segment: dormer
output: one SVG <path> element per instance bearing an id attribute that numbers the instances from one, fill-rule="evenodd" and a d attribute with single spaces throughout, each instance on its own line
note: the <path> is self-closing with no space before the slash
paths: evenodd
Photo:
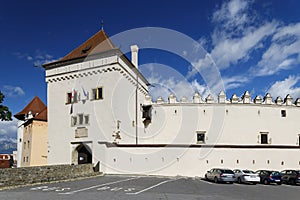
<path id="1" fill-rule="evenodd" d="M 256 104 L 261 104 L 262 102 L 262 100 L 260 96 L 259 95 L 255 97 L 254 102 Z"/>
<path id="2" fill-rule="evenodd" d="M 245 104 L 249 104 L 251 100 L 251 97 L 249 92 L 247 91 L 246 90 L 242 97 L 242 102 Z"/>
<path id="3" fill-rule="evenodd" d="M 278 105 L 282 105 L 283 101 L 281 97 L 279 96 L 278 96 L 275 101 L 276 104 Z"/>
<path id="4" fill-rule="evenodd" d="M 176 103 L 177 102 L 176 97 L 173 93 L 171 94 L 170 95 L 168 98 L 169 103 Z"/>
<path id="5" fill-rule="evenodd" d="M 264 104 L 268 104 L 268 105 L 272 104 L 272 98 L 270 94 L 268 93 L 267 93 L 264 98 Z"/>
<path id="6" fill-rule="evenodd" d="M 221 91 L 218 96 L 218 103 L 222 103 L 222 104 L 226 103 L 226 95 L 224 91 Z"/>
<path id="7" fill-rule="evenodd" d="M 239 101 L 239 97 L 235 94 L 234 93 L 230 99 L 230 102 L 233 103 L 238 103 Z"/>
<path id="8" fill-rule="evenodd" d="M 205 98 L 206 103 L 214 103 L 214 99 L 212 95 L 210 93 L 206 98 L 206 100 Z"/>
<path id="9" fill-rule="evenodd" d="M 292 97 L 289 93 L 285 98 L 284 101 L 285 105 L 290 106 L 292 105 L 293 98 Z"/>
<path id="10" fill-rule="evenodd" d="M 203 102 L 201 97 L 199 93 L 197 92 L 196 92 L 193 97 L 193 103 L 202 103 Z"/>

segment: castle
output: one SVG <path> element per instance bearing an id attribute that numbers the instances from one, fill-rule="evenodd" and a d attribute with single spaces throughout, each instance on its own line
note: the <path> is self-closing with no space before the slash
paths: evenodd
<path id="1" fill-rule="evenodd" d="M 166 102 L 160 97 L 154 103 L 148 93 L 149 83 L 138 69 L 138 45 L 131 46 L 131 61 L 111 42 L 104 30 L 100 30 L 92 37 L 58 61 L 45 64 L 48 100 L 48 165 L 94 163 L 95 167 L 104 173 L 129 174 L 141 174 L 197 176 L 203 176 L 206 171 L 213 167 L 259 169 L 264 168 L 281 170 L 287 168 L 300 168 L 300 124 L 297 119 L 300 114 L 300 99 L 294 100 L 289 94 L 283 100 L 279 97 L 273 102 L 271 95 L 267 94 L 262 99 L 259 95 L 252 100 L 248 91 L 240 98 L 234 95 L 228 100 L 225 93 L 221 91 L 216 100 L 210 94 L 203 100 L 199 93 L 195 93 L 191 102 L 185 97 L 178 101 L 175 95 L 171 94 Z"/>

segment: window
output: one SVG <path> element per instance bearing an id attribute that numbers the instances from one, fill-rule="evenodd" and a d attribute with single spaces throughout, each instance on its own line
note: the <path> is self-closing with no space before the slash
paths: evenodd
<path id="1" fill-rule="evenodd" d="M 84 122 L 85 124 L 89 124 L 89 115 L 85 115 L 84 118 Z"/>
<path id="2" fill-rule="evenodd" d="M 72 116 L 71 119 L 71 126 L 74 127 L 80 125 L 88 125 L 89 123 L 89 115 L 79 114 L 76 116 Z"/>
<path id="3" fill-rule="evenodd" d="M 281 117 L 286 117 L 286 110 L 281 110 Z"/>
<path id="4" fill-rule="evenodd" d="M 73 92 L 68 92 L 66 98 L 66 103 L 68 104 L 72 103 L 76 103 L 78 100 L 78 96 L 77 91 L 73 90 Z"/>
<path id="5" fill-rule="evenodd" d="M 300 135 L 298 135 L 298 144 L 300 147 Z"/>
<path id="6" fill-rule="evenodd" d="M 71 119 L 71 126 L 76 126 L 77 124 L 77 116 L 72 116 Z"/>
<path id="7" fill-rule="evenodd" d="M 203 131 L 197 131 L 197 143 L 205 143 L 205 133 L 207 132 Z"/>
<path id="8" fill-rule="evenodd" d="M 152 116 L 152 105 L 144 105 L 142 106 L 143 110 L 143 115 L 141 116 L 147 120 L 151 120 Z M 177 113 L 176 109 L 175 111 L 175 115 Z"/>
<path id="9" fill-rule="evenodd" d="M 261 139 L 260 142 L 262 144 L 268 144 L 268 133 L 261 133 L 260 138 Z"/>
<path id="10" fill-rule="evenodd" d="M 95 100 L 103 99 L 103 91 L 102 87 L 100 87 L 98 88 L 92 89 L 92 99 Z"/>
<path id="11" fill-rule="evenodd" d="M 84 115 L 82 114 L 78 114 L 78 123 L 79 125 L 83 125 Z"/>
<path id="12" fill-rule="evenodd" d="M 71 93 L 67 93 L 67 98 L 66 103 L 69 104 L 72 102 L 72 93 L 70 92 Z"/>
<path id="13" fill-rule="evenodd" d="M 24 149 L 26 149 L 26 142 L 24 142 Z"/>
<path id="14" fill-rule="evenodd" d="M 27 142 L 28 148 L 30 148 L 30 141 Z"/>

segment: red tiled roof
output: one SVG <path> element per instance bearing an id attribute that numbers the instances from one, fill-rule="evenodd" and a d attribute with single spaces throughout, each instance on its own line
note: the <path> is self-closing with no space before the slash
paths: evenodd
<path id="1" fill-rule="evenodd" d="M 100 30 L 90 38 L 78 47 L 72 51 L 64 57 L 57 62 L 70 60 L 78 58 L 86 57 L 92 53 L 92 54 L 96 54 L 98 53 L 107 51 L 115 48 L 113 44 L 107 35 L 104 31 L 105 30 Z"/>
<path id="2" fill-rule="evenodd" d="M 42 121 L 47 121 L 47 106 L 45 109 L 36 115 L 35 114 L 34 119 Z"/>
<path id="3" fill-rule="evenodd" d="M 43 121 L 47 121 L 47 106 L 42 102 L 40 98 L 36 96 L 33 99 L 23 110 L 18 113 L 14 115 L 14 117 L 20 120 L 24 120 L 25 119 L 25 115 L 29 113 L 31 110 L 31 112 L 35 119 L 41 120 Z"/>

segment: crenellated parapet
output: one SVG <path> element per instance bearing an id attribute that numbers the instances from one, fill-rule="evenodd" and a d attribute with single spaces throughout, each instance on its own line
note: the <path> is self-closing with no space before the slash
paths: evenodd
<path id="1" fill-rule="evenodd" d="M 273 102 L 273 98 L 270 93 L 267 93 L 263 98 L 259 95 L 252 99 L 250 94 L 249 91 L 245 91 L 243 95 L 239 97 L 235 94 L 233 94 L 228 100 L 224 91 L 221 91 L 218 95 L 217 100 L 215 100 L 213 95 L 211 94 L 207 95 L 207 97 L 203 99 L 199 93 L 197 91 L 193 96 L 190 101 L 188 97 L 183 97 L 178 101 L 176 96 L 173 93 L 169 95 L 168 100 L 166 101 L 161 97 L 157 98 L 156 102 L 152 102 L 152 99 L 150 95 L 146 95 L 144 104 L 146 105 L 155 104 L 182 104 L 186 103 L 193 104 L 249 104 L 266 105 L 289 106 L 296 106 L 300 107 L 300 98 L 297 98 L 293 103 L 293 99 L 291 95 L 289 93 L 283 100 L 279 95 Z"/>

